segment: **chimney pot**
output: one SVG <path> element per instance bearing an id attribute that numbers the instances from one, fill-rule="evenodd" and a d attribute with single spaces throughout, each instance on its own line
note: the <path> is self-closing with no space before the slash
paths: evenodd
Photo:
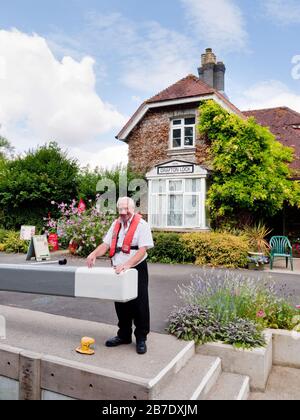
<path id="1" fill-rule="evenodd" d="M 217 57 L 213 52 L 212 48 L 206 48 L 205 53 L 201 55 L 201 66 L 198 70 L 199 75 L 199 79 L 203 81 L 210 86 L 219 91 L 224 92 L 225 82 L 225 75 L 226 69 L 224 63 L 221 61 L 217 61 Z"/>

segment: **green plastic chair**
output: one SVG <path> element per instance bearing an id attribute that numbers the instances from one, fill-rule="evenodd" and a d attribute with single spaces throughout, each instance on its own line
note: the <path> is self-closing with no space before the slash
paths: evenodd
<path id="1" fill-rule="evenodd" d="M 278 257 L 285 257 L 286 259 L 286 268 L 288 268 L 288 262 L 290 259 L 291 267 L 292 272 L 293 270 L 293 264 L 292 247 L 289 240 L 286 236 L 275 236 L 270 239 L 270 268 L 272 271 L 273 267 L 273 263 L 275 258 Z"/>

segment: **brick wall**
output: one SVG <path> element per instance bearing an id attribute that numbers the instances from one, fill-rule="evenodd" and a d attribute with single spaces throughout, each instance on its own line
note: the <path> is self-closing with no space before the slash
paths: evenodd
<path id="1" fill-rule="evenodd" d="M 179 108 L 175 107 L 163 108 L 159 110 L 150 110 L 133 130 L 128 138 L 129 152 L 129 165 L 133 170 L 144 174 L 156 165 L 169 160 L 176 160 L 191 161 L 201 165 L 207 164 L 208 146 L 207 142 L 197 134 L 196 143 L 196 148 L 189 153 L 178 151 L 174 152 L 169 150 L 170 123 L 171 119 L 187 116 L 194 115 L 200 104 L 196 104 L 193 108 L 189 103 L 189 106 Z"/>

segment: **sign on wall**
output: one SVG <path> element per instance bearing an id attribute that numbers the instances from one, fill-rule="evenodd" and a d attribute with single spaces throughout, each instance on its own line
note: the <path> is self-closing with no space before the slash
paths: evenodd
<path id="1" fill-rule="evenodd" d="M 21 240 L 25 240 L 30 241 L 33 236 L 35 235 L 35 226 L 21 226 L 20 238 Z"/>
<path id="2" fill-rule="evenodd" d="M 186 174 L 190 174 L 194 173 L 194 166 L 192 165 L 185 165 L 183 166 L 179 166 L 159 167 L 158 170 L 158 175 L 171 175 Z"/>

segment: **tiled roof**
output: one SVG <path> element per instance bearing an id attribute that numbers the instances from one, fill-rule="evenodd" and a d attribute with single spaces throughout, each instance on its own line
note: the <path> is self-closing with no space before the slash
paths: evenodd
<path id="1" fill-rule="evenodd" d="M 259 124 L 270 128 L 270 130 L 283 145 L 293 147 L 295 150 L 295 161 L 291 164 L 291 168 L 295 169 L 300 173 L 300 113 L 297 112 L 287 107 L 274 108 L 257 110 L 251 110 L 242 113 L 248 117 L 253 116 Z"/>
<path id="2" fill-rule="evenodd" d="M 194 75 L 191 74 L 177 82 L 146 101 L 146 103 L 154 103 L 162 101 L 192 97 L 197 96 L 208 95 L 214 93 L 216 89 L 214 89 L 202 81 Z"/>
<path id="3" fill-rule="evenodd" d="M 148 105 L 150 107 L 161 102 L 178 100 L 191 98 L 191 103 L 193 98 L 197 98 L 208 95 L 215 95 L 235 113 L 242 118 L 245 118 L 244 114 L 226 98 L 223 94 L 206 84 L 194 75 L 191 74 L 175 83 L 143 103 L 133 115 L 117 136 L 120 140 L 128 128 L 136 123 L 133 121 L 139 116 Z"/>

